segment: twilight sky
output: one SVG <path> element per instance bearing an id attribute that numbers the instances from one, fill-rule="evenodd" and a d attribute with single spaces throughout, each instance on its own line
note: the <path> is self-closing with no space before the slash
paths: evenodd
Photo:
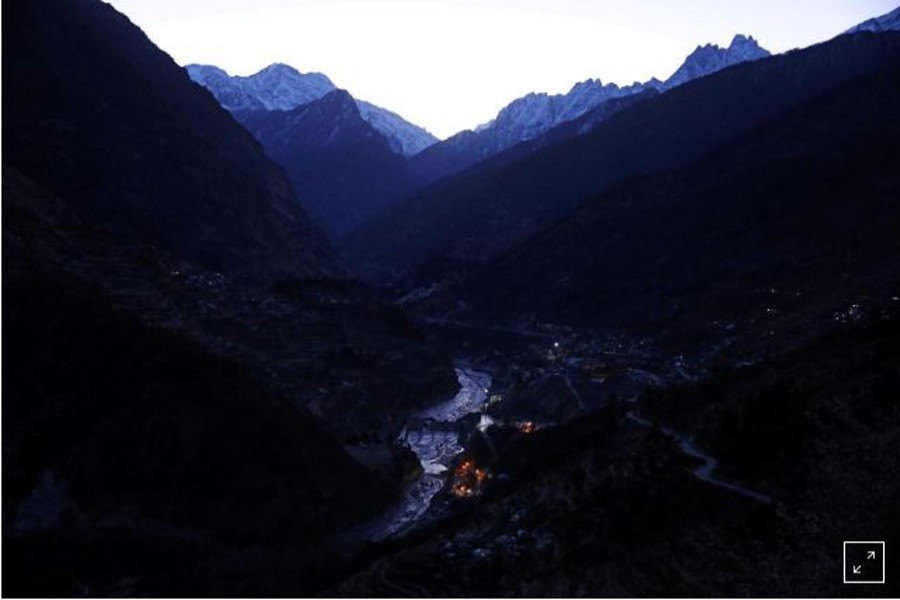
<path id="1" fill-rule="evenodd" d="M 180 64 L 195 63 L 214 64 L 236 75 L 248 75 L 275 61 L 290 64 L 303 72 L 320 71 L 356 96 L 397 112 L 442 138 L 490 119 L 508 102 L 531 91 L 558 93 L 589 77 L 623 85 L 655 76 L 665 80 L 697 45 L 710 42 L 726 46 L 736 32 L 753 35 L 767 49 L 778 52 L 823 41 L 868 18 L 883 14 L 898 6 L 895 0 L 448 0 L 109 0 Z"/>

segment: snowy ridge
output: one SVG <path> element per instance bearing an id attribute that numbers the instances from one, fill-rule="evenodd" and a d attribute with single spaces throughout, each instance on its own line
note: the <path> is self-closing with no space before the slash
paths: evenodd
<path id="1" fill-rule="evenodd" d="M 435 137 L 423 128 L 407 121 L 395 113 L 361 100 L 356 101 L 362 118 L 387 137 L 392 149 L 396 153 L 406 156 L 415 155 L 438 141 Z"/>
<path id="2" fill-rule="evenodd" d="M 689 56 L 678 70 L 661 86 L 665 90 L 684 84 L 694 79 L 708 75 L 737 64 L 771 56 L 769 52 L 759 46 L 757 42 L 752 36 L 736 35 L 728 48 L 724 48 L 711 44 L 700 46 Z"/>
<path id="3" fill-rule="evenodd" d="M 223 107 L 232 112 L 240 110 L 288 110 L 322 97 L 337 87 L 325 76 L 319 73 L 304 74 L 284 64 L 273 64 L 251 76 L 232 76 L 218 67 L 206 65 L 188 65 L 186 69 L 191 78 L 211 91 Z"/>
<path id="4" fill-rule="evenodd" d="M 302 73 L 287 65 L 275 63 L 250 76 L 232 76 L 217 66 L 192 64 L 185 67 L 191 79 L 209 90 L 224 108 L 232 112 L 251 110 L 290 110 L 323 97 L 337 88 L 328 77 L 320 73 Z M 415 154 L 435 143 L 437 139 L 424 129 L 406 121 L 397 114 L 364 101 L 355 100 L 363 119 L 388 138 L 392 151 L 407 156 Z"/>
<path id="5" fill-rule="evenodd" d="M 532 93 L 515 100 L 502 109 L 494 119 L 475 128 L 452 137 L 444 143 L 455 148 L 451 152 L 468 155 L 479 160 L 492 156 L 520 143 L 538 138 L 558 126 L 578 118 L 608 101 L 637 95 L 652 89 L 662 92 L 736 64 L 770 56 L 768 51 L 760 47 L 752 36 L 736 35 L 727 49 L 711 44 L 698 47 L 666 82 L 653 78 L 643 83 L 638 82 L 622 87 L 612 83 L 604 84 L 598 79 L 590 79 L 576 84 L 565 94 Z M 587 128 L 598 123 L 592 122 Z"/>
<path id="6" fill-rule="evenodd" d="M 568 93 L 555 95 L 533 93 L 514 101 L 500 111 L 498 115 L 489 125 L 480 127 L 481 132 L 493 128 L 497 133 L 498 151 L 524 141 L 536 138 L 558 125 L 577 118 L 607 100 L 633 95 L 654 86 L 654 82 L 638 83 L 621 88 L 615 84 L 604 84 L 598 79 L 591 79 L 575 84 Z"/>
<path id="7" fill-rule="evenodd" d="M 870 19 L 844 32 L 845 34 L 849 34 L 861 32 L 872 32 L 895 31 L 900 31 L 900 6 L 892 11 L 882 16 Z"/>

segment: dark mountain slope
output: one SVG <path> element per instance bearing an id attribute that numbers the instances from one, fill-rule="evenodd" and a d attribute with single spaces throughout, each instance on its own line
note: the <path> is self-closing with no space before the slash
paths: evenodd
<path id="1" fill-rule="evenodd" d="M 496 139 L 497 132 L 490 129 L 480 132 L 464 131 L 419 153 L 410 160 L 410 167 L 421 186 L 477 165 L 488 171 L 524 158 L 542 148 L 588 131 L 623 108 L 652 97 L 658 93 L 655 88 L 648 87 L 643 90 L 603 101 L 578 117 L 555 126 L 539 136 L 513 145 L 503 144 Z"/>
<path id="2" fill-rule="evenodd" d="M 451 365 L 400 312 L 382 304 L 369 289 L 333 277 L 335 262 L 322 236 L 305 216 L 284 175 L 243 128 L 121 15 L 96 0 L 32 0 L 4 4 L 3 77 L 3 497 L 4 595 L 58 596 L 304 595 L 324 573 L 333 557 L 322 548 L 328 538 L 385 507 L 413 466 L 408 455 L 386 443 L 412 408 L 453 392 L 456 382 Z M 348 445 L 362 438 L 373 441 L 350 457 Z"/>
<path id="3" fill-rule="evenodd" d="M 300 573 L 307 568 L 299 546 L 312 546 L 342 527 L 372 514 L 391 499 L 391 484 L 351 458 L 306 410 L 295 408 L 282 391 L 259 377 L 255 367 L 241 352 L 227 351 L 221 337 L 215 352 L 201 335 L 188 335 L 191 326 L 204 327 L 183 306 L 213 306 L 219 301 L 184 284 L 177 293 L 162 273 L 178 264 L 148 246 L 119 244 L 83 225 L 64 202 L 16 172 L 4 168 L 3 211 L 3 484 L 4 594 L 76 596 L 80 584 L 99 594 L 121 594 L 132 588 L 156 595 L 212 594 L 211 583 L 228 569 L 218 564 L 230 554 L 241 555 L 246 545 L 265 545 L 264 555 L 280 547 L 294 557 Z M 151 300 L 152 283 L 169 288 L 169 299 Z M 125 589 L 116 592 L 111 586 L 130 577 Z M 209 574 L 192 574 L 205 560 Z M 182 327 L 162 324 L 164 318 L 185 323 Z"/>
<path id="4" fill-rule="evenodd" d="M 832 311 L 866 297 L 888 295 L 900 281 L 897 269 L 900 183 L 896 169 L 900 156 L 900 119 L 895 108 L 900 99 L 899 57 L 895 56 L 882 73 L 857 79 L 805 103 L 688 168 L 628 183 L 596 199 L 569 218 L 478 272 L 468 283 L 471 312 L 493 320 L 550 319 L 602 326 L 618 325 L 660 332 L 660 325 L 684 327 L 715 337 L 725 335 L 726 322 L 738 331 L 753 327 L 780 337 L 799 323 L 814 329 L 831 321 Z"/>
<path id="5" fill-rule="evenodd" d="M 384 217 L 360 229 L 348 240 L 347 247 L 357 261 L 398 269 L 409 268 L 432 256 L 446 254 L 480 259 L 497 254 L 570 213 L 583 202 L 632 177 L 668 170 L 687 164 L 783 112 L 819 94 L 894 64 L 900 49 L 900 37 L 893 35 L 849 35 L 811 48 L 732 67 L 705 78 L 696 80 L 617 113 L 586 135 L 548 147 L 526 159 L 490 172 L 475 170 L 439 182 L 387 212 Z"/>
<path id="6" fill-rule="evenodd" d="M 466 168 L 497 155 L 514 146 L 540 138 L 561 125 L 571 122 L 610 100 L 619 100 L 657 89 L 659 82 L 655 80 L 646 84 L 637 83 L 621 88 L 615 84 L 603 84 L 598 80 L 588 80 L 577 84 L 566 94 L 553 95 L 532 93 L 515 100 L 501 110 L 493 121 L 475 130 L 464 130 L 425 149 L 411 159 L 411 164 L 423 185 L 459 172 Z"/>
<path id="7" fill-rule="evenodd" d="M 217 269 L 240 270 L 258 277 L 282 274 L 309 275 L 336 271 L 324 238 L 306 217 L 281 170 L 266 158 L 259 146 L 208 93 L 202 92 L 168 56 L 154 46 L 127 18 L 101 3 L 84 0 L 17 0 L 4 7 L 3 72 L 4 162 L 63 198 L 91 223 L 126 237 L 137 237 Z"/>
<path id="8" fill-rule="evenodd" d="M 344 90 L 336 90 L 317 100 L 288 111 L 238 111 L 234 117 L 263 144 L 268 156 L 284 167 L 296 192 L 314 219 L 335 239 L 350 231 L 364 219 L 382 210 L 390 203 L 410 193 L 413 189 L 406 159 L 393 152 L 386 137 L 363 119 L 353 98 Z"/>

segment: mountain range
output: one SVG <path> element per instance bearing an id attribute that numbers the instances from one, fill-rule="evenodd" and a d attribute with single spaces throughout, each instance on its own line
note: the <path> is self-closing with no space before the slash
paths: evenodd
<path id="1" fill-rule="evenodd" d="M 262 143 L 270 157 L 284 167 L 297 193 L 317 223 L 336 242 L 426 184 L 528 142 L 528 151 L 570 135 L 585 133 L 624 104 L 617 100 L 636 101 L 729 66 L 769 55 L 751 38 L 738 35 L 727 49 L 711 45 L 699 47 L 667 82 L 652 80 L 623 87 L 591 79 L 575 85 L 569 93 L 560 95 L 530 94 L 507 105 L 491 123 L 441 142 L 391 112 L 354 99 L 344 91 L 340 97 L 356 105 L 334 101 L 336 89 L 327 76 L 317 73 L 304 74 L 284 64 L 274 64 L 249 77 L 232 77 L 216 66 L 189 65 L 185 68 L 192 79 L 211 91 L 218 101 Z M 409 159 L 408 164 L 389 153 L 401 154 Z M 523 148 L 505 157 L 509 160 L 527 149 Z"/>
<path id="2" fill-rule="evenodd" d="M 900 186 L 895 167 L 900 157 L 900 115 L 892 108 L 900 99 L 895 74 L 900 68 L 900 35 L 882 37 L 843 38 L 775 60 L 773 67 L 789 72 L 817 71 L 837 62 L 865 66 L 849 71 L 791 107 L 772 112 L 770 117 L 735 137 L 724 138 L 714 150 L 681 168 L 661 171 L 624 182 L 595 197 L 565 219 L 474 271 L 459 300 L 469 309 L 457 318 L 482 318 L 492 323 L 540 321 L 577 322 L 583 326 L 645 328 L 661 340 L 669 327 L 672 340 L 720 335 L 727 322 L 733 335 L 789 336 L 831 323 L 831 307 L 875 296 L 900 284 L 893 260 L 900 252 L 895 232 L 900 223 L 893 199 Z M 665 95 L 631 109 L 665 110 Z M 746 67 L 744 76 L 766 81 L 761 64 Z M 728 85 L 727 77 L 708 78 L 707 85 Z"/>
<path id="3" fill-rule="evenodd" d="M 697 159 L 718 146 L 832 86 L 850 81 L 865 72 L 864 60 L 848 62 L 835 55 L 833 64 L 824 58 L 794 67 L 783 66 L 785 61 L 800 61 L 789 54 L 737 65 L 684 84 L 617 112 L 583 135 L 565 138 L 509 165 L 500 156 L 427 187 L 357 230 L 347 239 L 346 250 L 358 261 L 373 263 L 380 270 L 405 270 L 442 255 L 477 261 L 499 255 L 570 213 L 589 199 L 633 177 L 675 168 Z M 828 46 L 820 52 L 838 52 L 840 45 Z M 881 55 L 872 47 L 873 58 Z"/>
<path id="4" fill-rule="evenodd" d="M 429 182 L 462 170 L 519 143 L 537 138 L 563 123 L 573 120 L 595 107 L 611 99 L 640 94 L 649 89 L 665 91 L 692 80 L 740 63 L 767 57 L 770 53 L 759 46 L 753 37 L 737 35 L 726 49 L 710 44 L 697 48 L 670 78 L 663 82 L 655 79 L 622 87 L 611 83 L 605 85 L 597 78 L 575 84 L 567 94 L 530 94 L 514 101 L 501 110 L 495 119 L 471 131 L 465 131 L 431 146 L 413 158 L 414 167 L 423 182 Z"/>
<path id="5" fill-rule="evenodd" d="M 190 64 L 185 67 L 191 79 L 210 90 L 223 107 L 232 112 L 256 110 L 286 111 L 320 98 L 337 89 L 328 77 L 320 73 L 302 73 L 290 66 L 277 62 L 250 76 L 231 76 L 221 68 L 208 65 Z M 387 138 L 393 151 L 404 156 L 412 156 L 438 141 L 424 129 L 406 121 L 397 114 L 364 101 L 354 99 L 363 118 Z"/>

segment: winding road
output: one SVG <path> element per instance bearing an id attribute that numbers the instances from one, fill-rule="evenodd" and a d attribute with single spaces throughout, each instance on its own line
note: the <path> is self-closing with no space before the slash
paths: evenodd
<path id="1" fill-rule="evenodd" d="M 700 480 L 708 484 L 737 493 L 751 499 L 768 504 L 773 502 L 773 497 L 718 478 L 713 475 L 718 466 L 717 459 L 700 451 L 683 435 L 666 426 L 659 426 L 660 431 L 665 435 L 677 441 L 683 454 L 702 460 L 703 464 L 694 470 L 694 475 Z M 626 416 L 630 420 L 643 427 L 654 428 L 654 423 L 640 417 L 633 411 L 629 411 Z"/>

